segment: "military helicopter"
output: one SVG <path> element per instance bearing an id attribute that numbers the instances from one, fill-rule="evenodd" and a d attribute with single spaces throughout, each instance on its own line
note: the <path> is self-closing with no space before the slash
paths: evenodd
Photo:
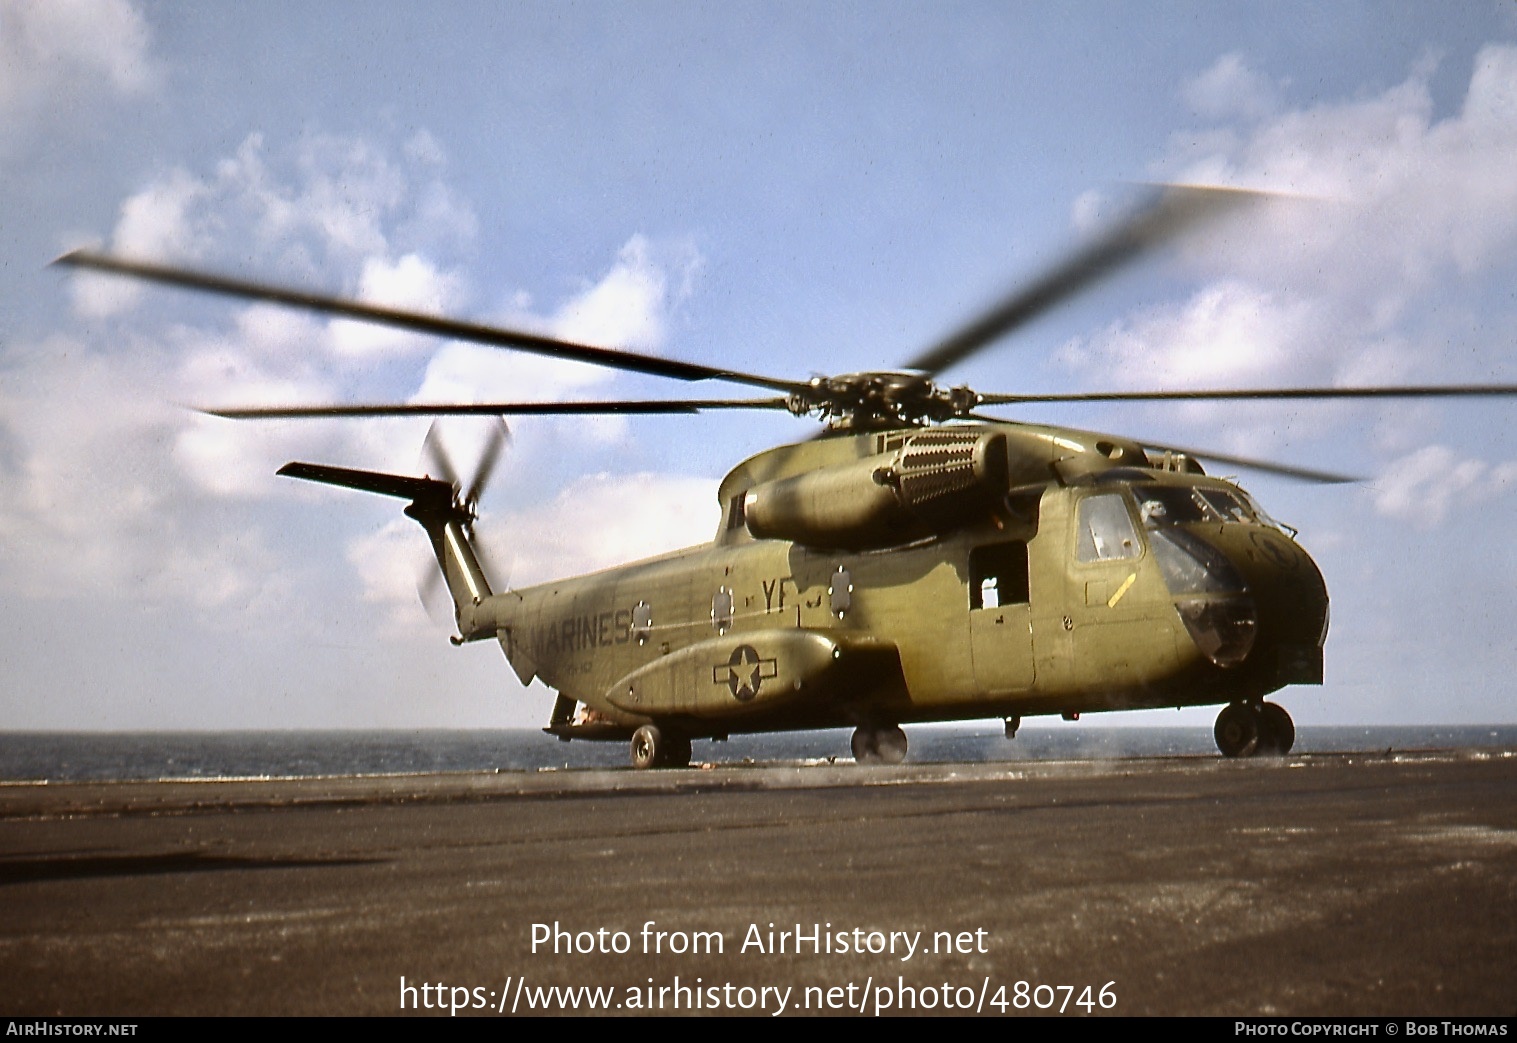
<path id="1" fill-rule="evenodd" d="M 1215 740 L 1226 757 L 1289 752 L 1296 732 L 1289 713 L 1265 697 L 1290 684 L 1321 684 L 1330 605 L 1323 577 L 1307 551 L 1238 484 L 1206 473 L 1199 459 L 1311 481 L 1351 481 L 1347 476 L 1087 431 L 994 418 L 983 407 L 1052 402 L 1492 396 L 1517 393 L 1512 385 L 1124 392 L 1050 395 L 987 394 L 937 383 L 937 375 L 1180 233 L 1261 198 L 1259 192 L 1163 184 L 1102 235 L 899 369 L 792 380 L 563 340 L 86 251 L 71 252 L 56 263 L 682 381 L 723 381 L 767 390 L 772 397 L 537 403 L 330 405 L 205 410 L 228 418 L 682 414 L 721 409 L 783 410 L 827 422 L 819 437 L 761 452 L 734 467 L 717 490 L 723 518 L 710 544 L 534 587 L 496 591 L 476 549 L 476 503 L 504 444 L 503 420 L 468 486 L 431 434 L 426 448 L 437 476 L 413 477 L 293 461 L 278 474 L 400 498 L 426 533 L 453 606 L 456 644 L 496 640 L 522 684 L 537 679 L 559 692 L 546 731 L 562 740 L 627 741 L 635 768 L 688 766 L 694 741 L 755 732 L 850 727 L 855 761 L 899 763 L 908 752 L 903 723 L 999 718 L 1012 738 L 1026 716 L 1220 704 Z"/>

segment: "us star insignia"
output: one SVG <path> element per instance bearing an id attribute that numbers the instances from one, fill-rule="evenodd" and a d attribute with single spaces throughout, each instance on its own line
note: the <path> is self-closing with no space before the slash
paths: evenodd
<path id="1" fill-rule="evenodd" d="M 777 676 L 777 660 L 773 658 L 763 658 L 752 646 L 744 644 L 735 648 L 727 661 L 713 667 L 713 684 L 725 683 L 733 697 L 742 702 L 749 702 L 758 695 L 763 681 Z"/>

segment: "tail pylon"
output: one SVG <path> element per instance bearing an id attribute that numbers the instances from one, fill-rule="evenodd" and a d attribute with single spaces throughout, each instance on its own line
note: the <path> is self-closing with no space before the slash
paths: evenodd
<path id="1" fill-rule="evenodd" d="M 494 622 L 477 609 L 493 593 L 470 537 L 475 514 L 472 501 L 460 500 L 457 484 L 430 478 L 419 478 L 292 461 L 276 472 L 280 475 L 410 500 L 403 513 L 417 521 L 428 535 L 446 586 L 453 600 L 459 635 L 456 641 L 463 642 L 496 637 Z"/>

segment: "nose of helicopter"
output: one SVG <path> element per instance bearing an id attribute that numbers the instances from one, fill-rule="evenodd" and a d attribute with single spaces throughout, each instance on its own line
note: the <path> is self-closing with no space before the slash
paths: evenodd
<path id="1" fill-rule="evenodd" d="M 1316 563 L 1301 545 L 1284 533 L 1264 525 L 1221 526 L 1219 531 L 1208 534 L 1208 541 L 1220 550 L 1239 574 L 1253 608 L 1256 622 L 1252 644 L 1245 657 L 1256 669 L 1268 674 L 1273 685 L 1323 683 L 1322 651 L 1326 638 L 1329 616 L 1329 601 L 1325 583 Z"/>

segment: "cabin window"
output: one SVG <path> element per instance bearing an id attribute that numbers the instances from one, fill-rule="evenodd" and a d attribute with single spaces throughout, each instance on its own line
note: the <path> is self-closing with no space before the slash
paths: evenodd
<path id="1" fill-rule="evenodd" d="M 651 606 L 645 601 L 639 601 L 634 608 L 632 614 L 631 633 L 639 645 L 645 644 L 650 634 L 652 626 Z"/>
<path id="2" fill-rule="evenodd" d="M 829 589 L 829 606 L 832 613 L 840 620 L 851 608 L 851 596 L 854 589 L 850 571 L 839 565 L 831 578 Z"/>
<path id="3" fill-rule="evenodd" d="M 723 634 L 732 626 L 734 614 L 732 592 L 723 585 L 713 597 L 711 612 L 712 622 L 719 634 Z"/>
<path id="4" fill-rule="evenodd" d="M 1138 538 L 1125 502 L 1121 494 L 1103 494 L 1085 497 L 1079 504 L 1078 515 L 1077 556 L 1081 562 L 1094 562 L 1125 559 L 1137 557 L 1140 552 Z"/>
<path id="5" fill-rule="evenodd" d="M 1014 604 L 1026 604 L 1029 600 L 1029 582 L 1027 544 L 1021 540 L 973 548 L 969 560 L 971 609 L 994 608 Z"/>

